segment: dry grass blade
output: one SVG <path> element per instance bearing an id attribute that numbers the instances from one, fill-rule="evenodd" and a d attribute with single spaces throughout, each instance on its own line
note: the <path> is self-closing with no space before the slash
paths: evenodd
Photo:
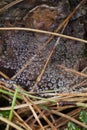
<path id="1" fill-rule="evenodd" d="M 87 79 L 84 80 L 79 83 L 78 83 L 71 87 L 74 89 L 79 88 L 85 85 L 87 85 Z"/>
<path id="2" fill-rule="evenodd" d="M 67 119 L 81 126 L 82 127 L 87 128 L 87 125 L 86 125 L 81 122 L 77 120 L 72 117 L 62 113 L 54 110 L 51 110 L 51 112 L 54 112 L 52 113 L 62 117 Z"/>
<path id="3" fill-rule="evenodd" d="M 19 120 L 23 125 L 23 127 L 24 125 L 27 130 L 32 130 L 26 122 L 24 121 L 23 120 L 14 110 L 14 114 Z"/>
<path id="4" fill-rule="evenodd" d="M 34 103 L 29 99 L 28 99 L 36 110 L 40 113 L 40 115 L 48 124 L 53 130 L 56 130 L 55 126 L 51 123 L 48 119 L 41 111 L 38 107 L 38 106 L 34 104 L 36 103 Z M 39 116 L 38 115 L 38 117 L 39 117 Z"/>
<path id="5" fill-rule="evenodd" d="M 25 31 L 29 31 L 33 32 L 46 34 L 51 35 L 57 36 L 71 40 L 79 41 L 80 42 L 87 43 L 87 40 L 82 39 L 70 36 L 58 33 L 52 32 L 41 30 L 29 28 L 15 27 L 0 27 L 0 30 L 5 30 L 3 31 L 8 30 L 16 30 Z"/>
<path id="6" fill-rule="evenodd" d="M 68 119 L 64 120 L 66 119 L 63 117 L 61 117 L 57 120 L 56 121 L 57 128 L 61 127 L 61 126 L 66 124 L 68 121 Z M 77 117 L 78 114 L 81 110 L 81 108 L 78 108 L 66 114 L 73 117 L 75 117 L 73 118 Z"/>
<path id="7" fill-rule="evenodd" d="M 44 115 L 46 114 L 44 114 L 40 111 L 41 110 L 36 107 L 38 106 L 34 107 L 37 109 L 40 114 L 40 115 L 48 124 L 53 130 L 58 130 L 56 128 L 53 124 L 53 123 L 49 121 L 49 119 Z"/>
<path id="8" fill-rule="evenodd" d="M 8 4 L 0 9 L 0 13 L 4 12 L 5 11 L 11 7 L 23 1 L 24 0 L 16 0 Z"/>
<path id="9" fill-rule="evenodd" d="M 87 67 L 86 67 L 81 71 L 84 72 L 87 70 Z"/>
<path id="10" fill-rule="evenodd" d="M 5 118 L 0 116 L 0 120 L 8 124 L 14 128 L 18 130 L 25 130 L 15 124 L 11 122 Z"/>
<path id="11" fill-rule="evenodd" d="M 7 75 L 0 71 L 0 75 L 6 79 L 10 80 L 8 79 L 10 79 Z"/>
<path id="12" fill-rule="evenodd" d="M 58 65 L 58 68 L 64 69 L 65 71 L 73 73 L 76 75 L 85 77 L 86 79 L 87 77 L 87 75 L 81 72 L 77 71 L 73 69 L 70 69 L 62 65 Z"/>
<path id="13" fill-rule="evenodd" d="M 28 105 L 33 114 L 33 115 L 37 121 L 40 126 L 42 130 L 44 130 L 44 128 L 41 123 L 34 109 L 31 104 L 27 99 L 27 98 L 23 96 L 23 97 L 25 101 Z"/>
<path id="14" fill-rule="evenodd" d="M 0 92 L 7 95 L 13 96 L 14 95 L 14 91 L 8 88 L 9 86 L 9 84 L 3 84 L 5 85 L 1 84 L 4 82 L 0 82 Z M 22 99 L 20 95 L 18 93 L 17 98 Z"/>
<path id="15" fill-rule="evenodd" d="M 61 96 L 61 99 L 63 95 L 64 96 L 66 97 L 70 95 L 72 97 L 76 97 L 74 96 L 79 97 L 79 96 L 86 97 L 87 95 L 87 93 L 82 93 L 78 92 L 80 93 L 59 93 L 58 96 Z"/>
<path id="16" fill-rule="evenodd" d="M 7 91 L 15 93 L 13 92 L 15 91 L 9 88 L 9 84 L 8 84 L 4 82 L 0 81 L 0 88 Z"/>
<path id="17" fill-rule="evenodd" d="M 21 109 L 28 107 L 28 104 L 24 104 L 20 105 L 16 105 L 14 108 L 14 110 L 19 109 L 23 108 Z M 11 107 L 7 106 L 9 107 L 0 107 L 0 110 L 3 110 L 1 111 L 6 110 L 11 110 Z"/>

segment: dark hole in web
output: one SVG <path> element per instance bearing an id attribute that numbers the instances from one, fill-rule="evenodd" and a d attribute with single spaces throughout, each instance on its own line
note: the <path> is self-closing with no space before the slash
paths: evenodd
<path id="1" fill-rule="evenodd" d="M 14 76 L 14 75 L 16 71 L 16 70 L 10 68 L 0 67 L 0 71 L 4 73 L 5 74 L 10 78 L 13 76 Z"/>

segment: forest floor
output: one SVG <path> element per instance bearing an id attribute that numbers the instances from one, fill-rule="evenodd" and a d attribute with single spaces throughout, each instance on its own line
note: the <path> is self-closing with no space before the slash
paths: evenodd
<path id="1" fill-rule="evenodd" d="M 7 109 L 9 112 L 9 122 L 6 123 L 2 116 L 0 121 L 4 120 L 5 124 L 1 122 L 2 129 L 6 127 L 8 130 L 10 125 L 16 129 L 39 129 L 47 130 L 50 129 L 54 130 L 61 129 L 65 130 L 68 120 L 78 124 L 82 127 L 87 128 L 87 126 L 73 118 L 78 116 L 79 112 L 82 111 L 80 107 L 76 108 L 77 104 L 76 103 L 86 102 L 87 90 L 86 85 L 87 87 L 87 47 L 86 43 L 87 35 L 87 2 L 81 1 L 79 4 L 78 0 L 73 4 L 68 0 L 55 1 L 45 0 L 38 1 L 34 0 L 30 1 L 26 0 L 25 1 L 21 0 L 16 1 L 8 0 L 2 0 L 0 4 L 0 91 L 2 92 L 1 97 L 2 101 L 1 102 L 0 108 L 1 113 Z M 12 119 L 13 124 L 9 124 Z M 5 100 L 6 105 L 2 104 Z M 13 126 L 14 122 L 16 126 Z M 14 96 L 12 101 L 12 96 Z M 8 102 L 10 98 L 10 103 Z M 65 117 L 67 120 L 64 120 Z M 64 112 L 64 116 L 62 112 Z M 66 129 L 69 130 L 69 128 Z"/>

